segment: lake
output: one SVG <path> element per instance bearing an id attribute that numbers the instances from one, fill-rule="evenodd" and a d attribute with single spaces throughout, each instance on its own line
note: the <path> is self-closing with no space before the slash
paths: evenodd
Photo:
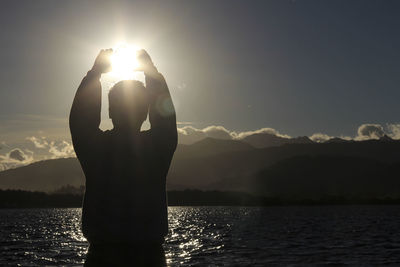
<path id="1" fill-rule="evenodd" d="M 366 206 L 297 206 L 275 207 L 169 207 L 169 220 L 170 230 L 164 246 L 168 265 L 173 266 L 263 266 L 271 264 L 290 265 L 348 264 L 353 265 L 400 265 L 400 206 Z M 80 219 L 81 209 L 0 209 L 0 266 L 67 265 L 78 266 L 83 264 L 88 246 L 80 230 Z"/>

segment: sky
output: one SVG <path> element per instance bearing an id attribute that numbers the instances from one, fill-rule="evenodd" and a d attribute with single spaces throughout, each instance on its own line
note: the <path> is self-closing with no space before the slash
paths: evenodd
<path id="1" fill-rule="evenodd" d="M 67 118 L 75 92 L 81 80 L 92 65 L 99 50 L 124 42 L 145 48 L 168 83 L 176 109 L 180 134 L 197 131 L 221 130 L 231 136 L 266 128 L 285 136 L 310 136 L 319 133 L 329 136 L 343 136 L 355 138 L 360 134 L 360 127 L 371 126 L 394 136 L 400 132 L 400 90 L 400 29 L 400 1 L 344 0 L 340 1 L 298 0 L 234 1 L 230 0 L 208 1 L 38 1 L 2 1 L 0 12 L 0 61 L 0 160 L 9 157 L 13 149 L 20 149 L 27 159 L 48 157 L 50 149 L 71 153 Z M 105 78 L 102 82 L 104 91 L 103 95 L 102 130 L 112 127 L 108 118 L 106 94 L 112 83 Z M 45 146 L 40 153 L 38 145 Z"/>

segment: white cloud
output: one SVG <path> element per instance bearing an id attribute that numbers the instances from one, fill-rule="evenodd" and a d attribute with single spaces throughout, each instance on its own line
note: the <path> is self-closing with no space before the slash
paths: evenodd
<path id="1" fill-rule="evenodd" d="M 178 128 L 178 137 L 179 143 L 184 144 L 190 144 L 202 140 L 200 139 L 204 139 L 206 136 L 204 132 L 202 130 L 194 128 L 195 127 L 189 126 L 184 126 L 186 127 Z"/>
<path id="2" fill-rule="evenodd" d="M 347 136 L 342 135 L 338 137 L 341 139 L 350 141 L 355 139 L 351 138 L 353 137 L 348 136 Z"/>
<path id="3" fill-rule="evenodd" d="M 232 133 L 222 126 L 208 126 L 202 130 L 208 138 L 209 137 L 210 137 L 218 139 L 228 139 L 228 140 L 233 138 Z"/>
<path id="4" fill-rule="evenodd" d="M 389 123 L 388 128 L 390 132 L 388 135 L 392 138 L 395 139 L 400 139 L 400 124 L 390 124 Z"/>
<path id="5" fill-rule="evenodd" d="M 25 138 L 30 141 L 34 144 L 36 148 L 45 148 L 49 145 L 45 137 L 37 138 L 33 136 Z"/>
<path id="6" fill-rule="evenodd" d="M 329 140 L 333 138 L 333 137 L 326 134 L 320 133 L 315 133 L 309 137 L 312 141 L 319 143 L 322 143 Z"/>
<path id="7" fill-rule="evenodd" d="M 178 128 L 179 139 L 179 143 L 184 144 L 191 144 L 201 140 L 208 137 L 219 139 L 223 139 L 228 140 L 235 139 L 239 140 L 251 135 L 256 134 L 269 134 L 278 136 L 284 138 L 289 138 L 291 136 L 279 133 L 276 129 L 270 128 L 264 128 L 252 131 L 239 132 L 231 131 L 222 126 L 212 125 L 202 129 L 198 129 L 192 126 L 185 126 L 181 128 Z"/>
<path id="8" fill-rule="evenodd" d="M 361 124 L 363 125 L 359 126 L 357 133 L 358 134 L 354 139 L 358 141 L 365 140 L 374 139 L 378 139 L 384 136 L 385 134 L 383 127 L 379 124 Z"/>
<path id="9" fill-rule="evenodd" d="M 192 126 L 185 126 L 181 128 L 178 128 L 179 138 L 179 143 L 184 144 L 191 144 L 207 137 L 210 137 L 220 139 L 228 139 L 241 140 L 249 136 L 256 134 L 269 134 L 284 138 L 292 138 L 290 135 L 279 133 L 276 129 L 267 127 L 251 131 L 245 131 L 241 132 L 237 131 L 231 131 L 222 126 L 213 125 L 202 129 L 198 129 Z M 339 136 L 333 136 L 319 132 L 312 134 L 309 138 L 315 142 L 321 143 L 336 137 L 346 140 L 351 140 L 360 141 L 372 139 L 378 139 L 382 137 L 386 134 L 394 139 L 400 139 L 400 124 L 387 124 L 387 132 L 382 125 L 378 124 L 369 123 L 360 125 L 357 130 L 357 135 L 353 137 L 341 135 Z"/>
<path id="10" fill-rule="evenodd" d="M 75 153 L 72 144 L 69 142 L 64 140 L 62 141 L 49 141 L 44 137 L 37 138 L 37 137 L 32 136 L 27 138 L 27 140 L 31 141 L 34 145 L 35 147 L 39 149 L 43 149 L 47 150 L 50 154 L 50 158 L 54 158 L 71 157 L 75 156 Z"/>
<path id="11" fill-rule="evenodd" d="M 229 140 L 234 138 L 235 133 L 228 130 L 225 127 L 212 125 L 202 129 L 198 129 L 192 126 L 185 126 L 181 128 L 178 128 L 178 137 L 179 143 L 184 144 L 191 144 L 201 140 L 207 137 L 209 137 L 219 139 L 225 139 Z"/>
<path id="12" fill-rule="evenodd" d="M 270 128 L 263 128 L 256 130 L 252 131 L 248 131 L 236 133 L 234 134 L 236 139 L 243 139 L 248 136 L 256 134 L 268 134 L 275 135 L 279 137 L 286 138 L 292 138 L 288 135 L 279 133 L 276 129 Z"/>
<path id="13" fill-rule="evenodd" d="M 72 144 L 66 141 L 64 141 L 58 142 L 56 145 L 56 142 L 52 141 L 49 145 L 49 152 L 52 154 L 53 158 L 57 158 L 70 157 L 75 156 L 75 153 Z"/>
<path id="14" fill-rule="evenodd" d="M 0 170 L 4 170 L 21 166 L 31 163 L 33 160 L 33 152 L 29 150 L 23 150 L 19 148 L 15 148 L 10 151 L 4 155 L 0 155 Z"/>

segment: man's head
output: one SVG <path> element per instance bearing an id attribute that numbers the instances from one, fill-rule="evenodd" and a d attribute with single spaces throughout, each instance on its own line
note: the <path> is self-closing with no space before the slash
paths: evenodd
<path id="1" fill-rule="evenodd" d="M 140 130 L 141 126 L 147 117 L 149 103 L 149 99 L 147 91 L 142 82 L 134 80 L 125 80 L 117 83 L 111 88 L 108 96 L 109 98 L 109 116 L 112 120 L 113 124 L 116 129 L 135 129 Z"/>

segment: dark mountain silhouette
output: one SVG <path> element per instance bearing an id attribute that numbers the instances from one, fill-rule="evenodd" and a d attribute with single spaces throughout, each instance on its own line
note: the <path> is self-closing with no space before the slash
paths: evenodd
<path id="1" fill-rule="evenodd" d="M 352 140 L 348 140 L 337 137 L 335 137 L 330 139 L 326 141 L 324 142 L 326 143 L 346 143 L 355 142 Z"/>
<path id="2" fill-rule="evenodd" d="M 84 176 L 79 163 L 76 158 L 69 158 L 65 159 L 58 159 L 41 161 L 25 166 L 0 172 L 0 189 L 17 189 L 35 191 L 53 192 L 63 186 L 69 186 L 79 187 L 84 184 Z M 184 163 L 186 159 L 202 159 L 207 158 L 212 155 L 234 152 L 254 150 L 252 146 L 241 141 L 207 138 L 191 145 L 179 145 L 175 154 L 175 162 L 180 162 Z M 172 188 L 186 188 L 185 182 L 183 185 L 173 185 L 174 181 L 170 182 Z"/>
<path id="3" fill-rule="evenodd" d="M 235 140 L 230 140 L 216 139 L 208 137 L 190 145 L 179 145 L 176 153 L 178 153 L 187 157 L 196 157 L 196 158 L 225 153 L 240 151 L 247 151 L 255 149 L 253 146 L 244 142 Z M 174 156 L 179 156 L 178 154 Z"/>
<path id="4" fill-rule="evenodd" d="M 301 199 L 307 198 L 320 199 L 326 196 L 330 196 L 352 198 L 400 198 L 400 176 L 397 174 L 400 169 L 400 161 L 393 163 L 384 162 L 369 158 L 351 157 L 323 156 L 299 156 L 292 158 L 283 160 L 272 166 L 261 171 L 255 179 L 253 191 L 263 195 L 271 197 Z"/>
<path id="5" fill-rule="evenodd" d="M 268 133 L 261 133 L 257 134 L 254 134 L 246 137 L 241 140 L 257 148 L 264 148 L 276 146 L 280 146 L 286 144 L 309 144 L 314 142 L 306 136 L 293 138 L 287 138 Z"/>
<path id="6" fill-rule="evenodd" d="M 385 134 L 385 135 L 380 138 L 379 140 L 382 142 L 396 142 L 396 140 L 392 139 L 392 138 Z"/>
<path id="7" fill-rule="evenodd" d="M 356 141 L 352 140 L 348 140 L 337 137 L 335 137 L 330 139 L 324 142 L 327 143 L 349 143 L 358 142 Z M 387 135 L 385 135 L 380 138 L 379 139 L 380 142 L 398 142 L 398 141 L 393 139 Z M 367 141 L 371 141 L 373 140 L 369 140 Z M 361 141 L 357 141 L 359 142 Z"/>
<path id="8" fill-rule="evenodd" d="M 374 159 L 379 161 L 388 162 L 393 162 L 400 161 L 400 142 L 391 143 L 383 142 L 376 140 L 369 141 L 345 143 L 337 143 L 289 144 L 277 147 L 273 147 L 248 151 L 240 151 L 208 156 L 200 159 L 187 157 L 184 154 L 179 157 L 174 157 L 169 174 L 169 186 L 181 185 L 177 188 L 171 186 L 171 189 L 196 188 L 206 190 L 246 190 L 248 184 L 257 172 L 270 166 L 282 160 L 297 156 L 312 155 L 316 156 L 321 155 L 341 157 L 357 157 Z"/>
<path id="9" fill-rule="evenodd" d="M 313 175 L 329 187 L 334 183 L 346 185 L 345 181 L 363 171 L 365 177 L 373 173 L 371 166 L 376 166 L 375 170 L 385 172 L 392 167 L 398 171 L 396 163 L 400 162 L 400 141 L 394 140 L 378 140 L 343 142 L 335 142 L 300 144 L 288 144 L 267 148 L 257 149 L 241 141 L 221 140 L 208 138 L 192 145 L 179 145 L 172 162 L 167 181 L 167 190 L 176 190 L 191 189 L 241 191 L 253 192 L 260 188 L 259 193 L 271 194 L 276 191 L 267 190 L 271 182 L 280 179 L 290 182 L 293 178 L 293 184 L 300 183 Z M 78 188 L 84 184 L 84 177 L 79 164 L 75 158 L 43 161 L 15 169 L 0 172 L 0 189 L 19 189 L 52 192 L 63 186 L 70 185 Z M 309 167 L 308 171 L 303 173 L 302 164 Z M 348 178 L 333 180 L 336 175 Z M 364 188 L 360 179 L 359 181 L 360 189 Z M 381 180 L 389 184 L 389 180 Z M 358 192 L 353 185 L 352 190 Z M 273 177 L 287 177 L 278 179 Z M 259 181 L 266 180 L 265 184 Z"/>
<path id="10" fill-rule="evenodd" d="M 63 158 L 61 159 L 55 159 L 36 162 L 29 165 L 0 172 L 0 189 L 18 189 L 34 191 L 44 191 L 48 192 L 53 191 L 63 186 L 68 185 L 79 187 L 84 184 L 84 176 L 77 158 Z"/>

